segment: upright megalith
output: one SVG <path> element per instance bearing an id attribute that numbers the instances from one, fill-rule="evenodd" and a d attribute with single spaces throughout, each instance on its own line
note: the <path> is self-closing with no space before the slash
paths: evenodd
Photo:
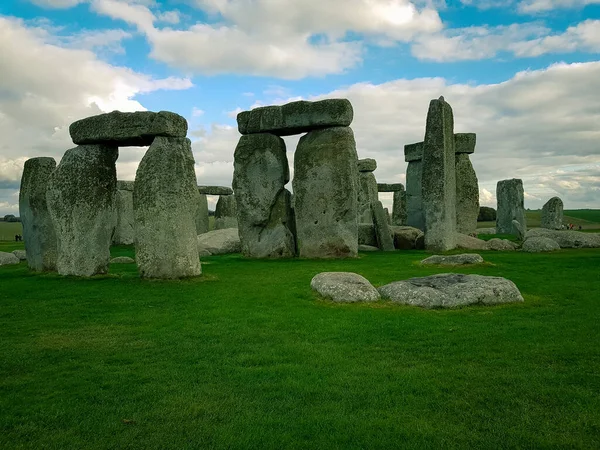
<path id="1" fill-rule="evenodd" d="M 382 183 L 377 184 L 378 192 L 393 192 L 393 200 L 392 211 L 391 224 L 395 226 L 402 226 L 406 225 L 407 219 L 407 214 L 406 205 L 407 201 L 406 194 L 404 187 L 401 183 L 390 184 Z"/>
<path id="2" fill-rule="evenodd" d="M 358 179 L 356 145 L 352 129 L 348 127 L 333 127 L 308 133 L 300 139 L 294 158 L 294 174 L 293 185 L 297 233 L 297 245 L 300 256 L 310 258 L 325 258 L 356 257 L 358 249 L 357 208 L 357 189 Z"/>
<path id="3" fill-rule="evenodd" d="M 220 195 L 215 208 L 215 222 L 214 229 L 216 230 L 230 228 L 237 228 L 238 226 L 236 208 L 236 201 L 234 195 Z"/>
<path id="4" fill-rule="evenodd" d="M 377 166 L 376 161 L 373 159 L 368 158 L 359 160 L 357 165 L 358 169 L 357 208 L 358 223 L 373 223 L 371 204 L 378 200 L 378 187 L 376 179 L 373 173 Z"/>
<path id="5" fill-rule="evenodd" d="M 373 220 L 378 247 L 382 250 L 387 251 L 395 251 L 394 243 L 388 222 L 389 214 L 383 207 L 382 203 L 379 201 L 374 201 L 371 205 Z"/>
<path id="6" fill-rule="evenodd" d="M 196 206 L 195 220 L 196 226 L 196 232 L 198 235 L 206 233 L 209 231 L 209 220 L 208 203 L 206 194 L 199 193 L 197 198 L 198 202 Z"/>
<path id="7" fill-rule="evenodd" d="M 19 196 L 19 212 L 22 224 L 26 251 L 26 257 L 29 268 L 36 271 L 52 271 L 56 269 L 57 249 L 57 241 L 56 236 L 47 204 L 46 193 L 47 186 L 53 172 L 56 168 L 56 161 L 48 156 L 28 159 L 25 163 L 21 181 Z"/>
<path id="8" fill-rule="evenodd" d="M 524 203 L 524 193 L 523 184 L 521 179 L 510 179 L 498 181 L 496 191 L 497 203 L 496 233 L 500 234 L 513 234 L 513 228 L 512 220 L 517 220 L 521 225 L 523 232 L 527 232 Z"/>
<path id="9" fill-rule="evenodd" d="M 472 235 L 476 233 L 477 225 L 477 219 L 479 212 L 479 193 L 478 180 L 469 155 L 475 152 L 476 138 L 476 133 L 457 133 L 454 136 L 455 144 L 456 198 L 456 208 L 457 232 L 468 235 Z"/>
<path id="10" fill-rule="evenodd" d="M 422 174 L 422 197 L 425 220 L 425 246 L 427 250 L 446 251 L 455 248 L 456 242 L 456 183 L 455 160 L 455 147 L 453 127 L 453 115 L 451 106 L 441 97 L 430 102 L 426 125 L 425 137 L 423 145 Z"/>
<path id="11" fill-rule="evenodd" d="M 125 181 L 117 180 L 117 186 L 115 206 L 116 218 L 116 224 L 112 242 L 118 245 L 129 245 L 134 243 L 134 223 L 133 200 L 134 181 Z"/>
<path id="12" fill-rule="evenodd" d="M 144 278 L 172 279 L 196 276 L 202 274 L 198 251 L 195 217 L 197 208 L 190 206 L 199 204 L 199 195 L 194 168 L 194 161 L 189 138 L 156 137 L 141 161 L 137 170 L 133 197 L 135 218 L 135 238 L 136 258 L 140 275 Z"/>
<path id="13" fill-rule="evenodd" d="M 562 200 L 558 197 L 552 197 L 549 201 L 545 203 L 542 209 L 541 218 L 541 228 L 552 229 L 557 230 L 562 228 L 563 222 L 563 204 Z"/>
<path id="14" fill-rule="evenodd" d="M 117 184 L 115 163 L 118 156 L 118 147 L 111 145 L 81 145 L 67 151 L 51 176 L 47 187 L 46 196 L 49 210 L 57 238 L 57 270 L 62 275 L 89 276 L 107 273 L 110 259 L 110 247 L 115 226 L 115 201 Z"/>
<path id="15" fill-rule="evenodd" d="M 405 161 L 408 162 L 406 177 L 406 208 L 407 214 L 406 223 L 407 225 L 421 230 L 425 230 L 425 217 L 423 212 L 422 193 L 422 166 L 423 142 L 419 142 L 412 144 L 408 144 L 404 146 Z"/>
<path id="16" fill-rule="evenodd" d="M 291 193 L 284 188 L 291 178 L 286 153 L 285 142 L 278 136 L 266 133 L 242 136 L 235 150 L 233 184 L 237 209 L 238 230 L 243 255 L 253 258 L 287 258 L 295 256 L 296 252 L 294 219 L 291 206 Z"/>

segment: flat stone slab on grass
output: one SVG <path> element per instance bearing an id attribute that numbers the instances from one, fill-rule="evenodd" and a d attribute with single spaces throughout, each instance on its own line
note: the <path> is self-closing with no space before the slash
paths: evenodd
<path id="1" fill-rule="evenodd" d="M 14 250 L 12 253 L 21 261 L 27 260 L 26 250 Z"/>
<path id="2" fill-rule="evenodd" d="M 571 230 L 553 230 L 541 228 L 537 228 L 527 231 L 525 238 L 528 240 L 533 237 L 545 237 L 554 240 L 562 248 L 600 248 L 600 233 L 587 233 Z"/>
<path id="3" fill-rule="evenodd" d="M 496 238 L 491 238 L 487 243 L 487 247 L 489 250 L 500 251 L 515 251 L 518 246 L 517 244 L 509 240 Z"/>
<path id="4" fill-rule="evenodd" d="M 427 258 L 421 261 L 421 264 L 428 265 L 434 265 L 432 264 L 454 266 L 475 264 L 479 264 L 484 262 L 483 258 L 478 254 L 460 254 L 456 255 L 434 255 Z"/>
<path id="5" fill-rule="evenodd" d="M 124 256 L 120 257 L 116 257 L 111 259 L 110 262 L 112 264 L 128 264 L 135 263 L 135 260 L 132 258 Z"/>
<path id="6" fill-rule="evenodd" d="M 379 248 L 375 246 L 360 244 L 359 243 L 358 249 L 359 251 L 366 252 L 372 252 L 379 251 Z"/>
<path id="7" fill-rule="evenodd" d="M 461 249 L 474 250 L 489 250 L 488 242 L 477 238 L 460 233 L 456 233 L 456 240 L 457 248 Z"/>
<path id="8" fill-rule="evenodd" d="M 237 228 L 228 228 L 224 229 L 210 231 L 197 236 L 198 249 L 200 256 L 206 256 L 241 252 L 241 244 Z"/>
<path id="9" fill-rule="evenodd" d="M 489 305 L 525 301 L 514 283 L 507 279 L 499 277 L 445 273 L 426 277 L 412 278 L 407 280 L 394 282 L 383 286 L 378 289 L 382 297 L 398 303 L 429 308 L 450 308 L 478 304 Z"/>
<path id="10" fill-rule="evenodd" d="M 70 126 L 69 131 L 74 144 L 107 144 L 119 146 L 150 146 L 156 136 L 171 137 L 186 137 L 188 125 L 185 118 L 175 113 L 167 111 L 153 112 L 149 111 L 127 112 L 114 111 L 107 113 L 93 116 L 73 122 Z"/>
<path id="11" fill-rule="evenodd" d="M 233 189 L 229 187 L 223 186 L 198 186 L 198 190 L 200 194 L 209 195 L 233 195 Z"/>
<path id="12" fill-rule="evenodd" d="M 492 234 L 492 235 L 496 234 L 496 229 L 495 227 L 493 228 L 479 228 L 476 230 L 477 234 L 481 234 L 486 235 Z"/>
<path id="13" fill-rule="evenodd" d="M 5 265 L 9 265 L 18 264 L 20 263 L 20 259 L 12 253 L 4 252 L 0 252 L 0 266 Z"/>
<path id="14" fill-rule="evenodd" d="M 316 291 L 322 296 L 330 299 L 335 302 L 349 303 L 358 302 L 370 302 L 379 300 L 380 296 L 378 292 L 367 279 L 358 274 L 349 272 L 322 272 L 313 277 L 311 281 L 311 288 Z"/>
<path id="15" fill-rule="evenodd" d="M 552 239 L 545 237 L 531 237 L 524 242 L 522 246 L 522 251 L 531 253 L 544 252 L 554 251 L 561 249 L 558 243 Z"/>

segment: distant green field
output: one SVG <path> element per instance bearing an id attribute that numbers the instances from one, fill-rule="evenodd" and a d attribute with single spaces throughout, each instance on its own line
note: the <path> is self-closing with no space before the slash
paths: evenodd
<path id="1" fill-rule="evenodd" d="M 581 219 L 585 221 L 590 222 L 600 223 L 600 210 L 592 209 L 582 209 L 580 210 L 565 210 L 563 215 L 573 218 L 577 219 Z"/>
<path id="2" fill-rule="evenodd" d="M 14 236 L 17 234 L 22 234 L 22 224 L 19 222 L 8 222 L 0 221 L 0 241 L 14 241 Z"/>
<path id="3" fill-rule="evenodd" d="M 592 229 L 600 229 L 600 210 L 581 209 L 583 210 L 564 210 L 563 224 L 572 223 L 577 227 L 581 225 L 583 229 L 589 230 Z M 527 227 L 530 228 L 539 227 L 541 224 L 541 210 L 527 210 L 526 213 Z M 495 221 L 487 221 L 485 222 L 478 222 L 477 227 L 482 228 L 495 227 Z"/>

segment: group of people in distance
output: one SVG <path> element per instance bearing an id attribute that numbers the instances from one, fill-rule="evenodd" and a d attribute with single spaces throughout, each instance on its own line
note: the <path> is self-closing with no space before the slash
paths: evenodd
<path id="1" fill-rule="evenodd" d="M 563 229 L 572 230 L 574 230 L 576 226 L 576 225 L 572 223 L 568 223 L 567 225 L 563 225 Z M 583 226 L 579 225 L 578 228 L 579 231 L 581 231 Z"/>
<path id="2" fill-rule="evenodd" d="M 18 234 L 15 235 L 15 240 L 16 242 L 23 241 L 23 239 L 22 235 Z"/>

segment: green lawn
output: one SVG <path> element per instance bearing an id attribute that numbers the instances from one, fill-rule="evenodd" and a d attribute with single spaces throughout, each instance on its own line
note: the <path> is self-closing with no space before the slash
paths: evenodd
<path id="1" fill-rule="evenodd" d="M 575 224 L 577 228 L 580 224 L 584 230 L 600 230 L 600 210 L 564 210 L 563 221 L 564 224 L 571 223 Z M 541 210 L 526 210 L 526 220 L 528 228 L 540 227 L 541 221 Z M 487 221 L 485 222 L 478 222 L 476 227 L 481 228 L 495 227 L 496 225 L 495 221 Z"/>
<path id="2" fill-rule="evenodd" d="M 504 276 L 517 283 L 526 303 L 493 307 L 472 307 L 449 311 L 425 310 L 382 302 L 370 305 L 340 305 L 318 299 L 309 288 L 310 279 L 320 271 L 355 271 L 378 286 L 396 280 L 446 271 L 438 267 L 421 267 L 415 263 L 426 256 L 425 252 L 409 251 L 365 253 L 356 261 L 249 261 L 237 255 L 204 258 L 202 278 L 184 281 L 146 281 L 138 279 L 135 265 L 113 265 L 109 275 L 87 280 L 29 273 L 25 265 L 0 267 L 0 449 L 194 449 L 198 448 L 263 449 L 465 448 L 472 449 L 530 448 L 600 448 L 600 249 L 585 249 L 542 254 L 480 252 L 489 264 L 456 272 Z M 134 255 L 130 247 L 113 248 L 113 255 Z M 22 248 L 21 244 L 3 243 L 0 251 Z"/>

